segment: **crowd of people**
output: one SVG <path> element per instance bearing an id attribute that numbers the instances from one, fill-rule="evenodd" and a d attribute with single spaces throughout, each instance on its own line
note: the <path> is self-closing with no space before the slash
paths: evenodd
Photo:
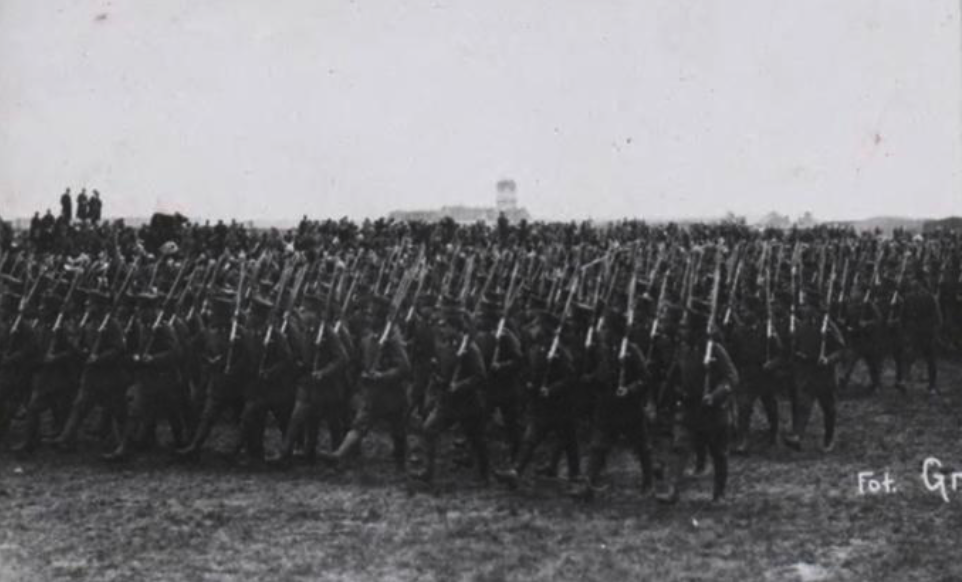
<path id="1" fill-rule="evenodd" d="M 730 452 L 750 454 L 752 446 L 782 444 L 786 453 L 817 445 L 829 455 L 836 441 L 837 399 L 859 361 L 866 364 L 871 392 L 883 390 L 881 370 L 885 361 L 895 362 L 895 389 L 910 398 L 905 380 L 914 360 L 925 361 L 929 395 L 938 398 L 938 351 L 959 345 L 961 238 L 955 233 L 882 235 L 829 227 L 759 231 L 738 224 L 649 225 L 637 220 L 603 225 L 498 221 L 497 225 L 376 221 L 304 221 L 292 231 L 259 231 L 236 224 L 196 225 L 181 217 L 158 217 L 140 230 L 101 222 L 99 201 L 80 216 L 81 231 L 65 230 L 66 244 L 44 244 L 31 232 L 17 235 L 0 258 L 0 439 L 25 456 L 45 445 L 72 452 L 84 434 L 103 442 L 105 462 L 123 462 L 167 447 L 182 462 L 203 462 L 213 431 L 222 431 L 237 462 L 284 469 L 296 462 L 323 463 L 342 471 L 359 453 L 370 431 L 388 431 L 395 468 L 419 483 L 434 482 L 441 436 L 458 426 L 452 455 L 481 479 L 517 489 L 538 457 L 537 474 L 557 477 L 563 461 L 574 498 L 591 499 L 601 490 L 608 453 L 623 443 L 635 453 L 640 467 L 640 489 L 666 503 L 678 502 L 689 475 L 712 467 L 714 500 L 725 498 Z M 750 438 L 753 410 L 759 402 L 767 423 L 763 438 Z M 822 410 L 821 442 L 813 444 L 808 425 L 815 405 Z M 264 434 L 277 428 L 281 445 L 267 451 Z M 779 418 L 779 401 L 790 402 L 791 418 Z M 68 190 L 61 219 L 71 222 Z"/>

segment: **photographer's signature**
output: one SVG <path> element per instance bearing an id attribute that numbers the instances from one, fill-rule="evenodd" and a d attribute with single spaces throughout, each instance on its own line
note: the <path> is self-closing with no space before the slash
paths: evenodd
<path id="1" fill-rule="evenodd" d="M 928 456 L 923 462 L 920 477 L 921 482 L 926 491 L 940 496 L 947 504 L 950 500 L 949 494 L 962 490 L 962 471 L 957 471 L 946 468 L 938 458 Z M 898 493 L 899 489 L 888 471 L 859 471 L 857 475 L 857 490 L 859 495 L 884 495 Z"/>

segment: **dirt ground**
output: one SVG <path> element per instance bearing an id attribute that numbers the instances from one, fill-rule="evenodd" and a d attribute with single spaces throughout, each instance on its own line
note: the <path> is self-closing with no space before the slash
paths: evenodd
<path id="1" fill-rule="evenodd" d="M 471 471 L 443 463 L 437 488 L 430 492 L 410 490 L 394 472 L 384 434 L 365 444 L 364 460 L 338 475 L 322 467 L 299 467 L 285 473 L 238 468 L 210 452 L 198 466 L 172 465 L 161 449 L 120 468 L 99 461 L 99 445 L 89 440 L 79 454 L 65 455 L 45 449 L 27 461 L 5 450 L 0 455 L 0 582 L 19 580 L 524 580 L 530 582 L 564 580 L 866 580 L 962 580 L 958 554 L 962 537 L 962 485 L 945 500 L 922 484 L 922 462 L 929 456 L 961 471 L 962 364 L 946 361 L 940 366 L 942 399 L 928 398 L 918 375 L 905 397 L 890 388 L 867 398 L 856 384 L 840 401 L 840 438 L 834 453 L 820 453 L 821 417 L 816 411 L 804 453 L 760 446 L 764 422 L 756 411 L 756 453 L 733 459 L 729 501 L 720 507 L 710 504 L 710 476 L 693 480 L 679 505 L 665 508 L 638 493 L 638 466 L 625 450 L 609 462 L 610 489 L 589 505 L 567 499 L 565 481 L 529 480 L 517 493 L 476 485 Z M 859 495 L 859 471 L 889 472 L 897 490 L 891 494 Z M 220 427 L 219 442 L 231 439 L 230 427 Z"/>

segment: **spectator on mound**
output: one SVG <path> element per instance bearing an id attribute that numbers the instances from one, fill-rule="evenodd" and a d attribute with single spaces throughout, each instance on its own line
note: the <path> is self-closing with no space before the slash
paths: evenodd
<path id="1" fill-rule="evenodd" d="M 85 187 L 77 196 L 77 211 L 76 215 L 78 220 L 82 223 L 86 221 L 88 217 L 88 200 Z"/>
<path id="2" fill-rule="evenodd" d="M 101 220 L 102 214 L 102 202 L 99 193 L 96 189 L 93 192 L 93 197 L 89 200 L 88 217 L 92 224 L 96 225 Z"/>
<path id="3" fill-rule="evenodd" d="M 72 220 L 72 200 L 69 186 L 60 198 L 61 206 L 61 216 L 68 225 Z"/>

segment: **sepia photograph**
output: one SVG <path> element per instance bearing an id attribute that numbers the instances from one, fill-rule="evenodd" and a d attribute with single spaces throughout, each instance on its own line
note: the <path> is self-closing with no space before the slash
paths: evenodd
<path id="1" fill-rule="evenodd" d="M 962 534 L 962 1 L 576 0 L 228 0 L 0 0 L 0 582 L 459 581 L 961 582 Z"/>

